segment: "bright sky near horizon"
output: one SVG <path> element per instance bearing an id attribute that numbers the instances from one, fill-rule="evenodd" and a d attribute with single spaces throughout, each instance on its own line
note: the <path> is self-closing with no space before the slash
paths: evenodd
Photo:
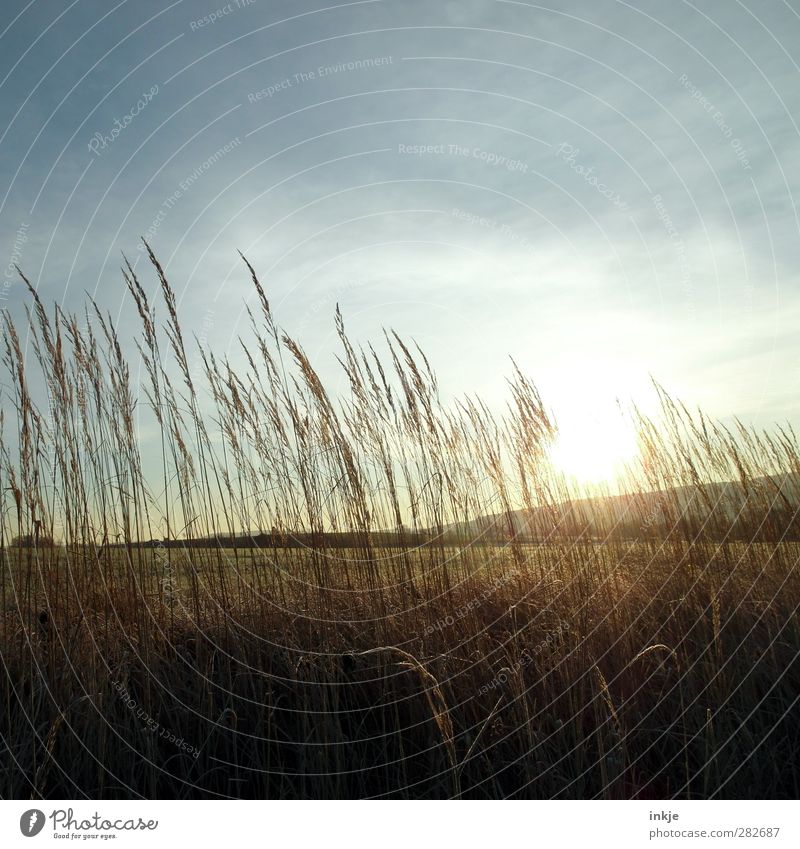
<path id="1" fill-rule="evenodd" d="M 649 374 L 679 397 L 720 417 L 735 415 L 755 424 L 800 420 L 797 328 L 800 317 L 800 245 L 796 196 L 800 182 L 800 2 L 565 1 L 550 4 L 505 0 L 371 0 L 328 4 L 303 0 L 59 2 L 9 0 L 0 23 L 0 257 L 4 257 L 0 305 L 22 318 L 26 295 L 11 266 L 17 262 L 48 300 L 79 310 L 86 290 L 117 318 L 124 334 L 136 326 L 119 268 L 124 251 L 155 289 L 137 240 L 147 235 L 178 294 L 184 326 L 218 351 L 231 350 L 246 327 L 244 304 L 253 292 L 236 250 L 242 250 L 260 274 L 280 324 L 298 337 L 323 374 L 337 380 L 333 313 L 337 301 L 356 340 L 379 340 L 384 325 L 418 341 L 450 396 L 474 391 L 499 403 L 512 356 L 565 418 L 630 399 L 647 401 Z"/>

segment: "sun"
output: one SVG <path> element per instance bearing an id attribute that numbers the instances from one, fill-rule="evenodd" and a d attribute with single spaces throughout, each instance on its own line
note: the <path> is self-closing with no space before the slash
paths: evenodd
<path id="1" fill-rule="evenodd" d="M 558 424 L 558 433 L 549 450 L 550 459 L 556 470 L 580 484 L 612 484 L 618 481 L 637 455 L 638 449 L 635 430 L 618 409 L 601 414 L 575 415 Z"/>

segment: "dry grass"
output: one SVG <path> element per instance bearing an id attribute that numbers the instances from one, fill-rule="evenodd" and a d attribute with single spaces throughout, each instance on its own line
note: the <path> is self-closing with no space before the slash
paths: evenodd
<path id="1" fill-rule="evenodd" d="M 131 266 L 123 273 L 141 321 L 138 348 L 146 384 L 135 388 L 117 330 L 92 302 L 83 317 L 48 312 L 31 290 L 31 357 L 24 357 L 17 331 L 6 314 L 4 362 L 8 377 L 0 466 L 3 571 L 0 655 L 3 664 L 0 787 L 2 797 L 325 797 L 796 797 L 800 791 L 798 708 L 798 446 L 792 430 L 729 429 L 662 396 L 663 420 L 636 419 L 642 456 L 619 498 L 586 502 L 549 466 L 547 449 L 556 427 L 529 379 L 514 368 L 508 410 L 498 416 L 474 397 L 443 407 L 434 374 L 421 351 L 388 333 L 381 354 L 352 345 L 336 312 L 348 395 L 332 400 L 299 344 L 280 331 L 252 267 L 256 304 L 239 368 L 202 350 L 202 370 L 192 369 L 171 286 L 151 253 L 166 313 L 163 326 Z"/>

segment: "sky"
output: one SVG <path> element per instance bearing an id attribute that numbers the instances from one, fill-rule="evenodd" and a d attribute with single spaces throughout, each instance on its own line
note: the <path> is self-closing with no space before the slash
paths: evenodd
<path id="1" fill-rule="evenodd" d="M 124 338 L 135 334 L 135 313 L 119 272 L 124 252 L 151 292 L 157 283 L 139 242 L 146 235 L 178 294 L 183 325 L 219 353 L 234 352 L 254 293 L 237 250 L 247 255 L 262 279 L 279 322 L 300 341 L 325 378 L 339 386 L 333 316 L 337 302 L 356 341 L 379 340 L 384 326 L 416 340 L 428 355 L 447 398 L 476 392 L 498 406 L 505 398 L 511 356 L 538 385 L 546 402 L 567 418 L 620 399 L 649 404 L 651 375 L 676 396 L 714 416 L 762 425 L 800 419 L 797 327 L 800 320 L 800 246 L 797 198 L 800 178 L 800 1 L 670 2 L 606 0 L 541 4 L 507 0 L 231 1 L 73 0 L 6 0 L 0 31 L 0 305 L 21 319 L 28 297 L 12 267 L 18 263 L 46 301 L 79 310 L 87 291 L 116 318 Z"/>

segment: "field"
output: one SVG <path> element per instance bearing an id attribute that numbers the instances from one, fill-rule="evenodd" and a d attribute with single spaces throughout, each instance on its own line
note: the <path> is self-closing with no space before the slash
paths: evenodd
<path id="1" fill-rule="evenodd" d="M 348 396 L 332 400 L 297 342 L 280 333 L 254 271 L 253 340 L 242 343 L 242 369 L 203 350 L 201 371 L 192 368 L 170 284 L 151 254 L 166 312 L 162 326 L 130 265 L 123 272 L 142 325 L 136 356 L 147 379 L 135 387 L 125 353 L 128 344 L 92 303 L 84 319 L 47 311 L 32 291 L 31 354 L 24 356 L 17 331 L 6 314 L 4 425 L 0 474 L 2 490 L 2 690 L 0 796 L 19 798 L 210 798 L 476 797 L 571 798 L 796 798 L 800 793 L 800 626 L 798 615 L 797 441 L 789 427 L 766 433 L 719 424 L 663 396 L 663 418 L 635 417 L 641 455 L 616 493 L 580 492 L 549 464 L 547 448 L 558 429 L 532 384 L 517 368 L 509 382 L 510 407 L 498 415 L 474 398 L 443 406 L 433 370 L 419 350 L 387 334 L 384 357 L 351 344 L 336 313 Z"/>

